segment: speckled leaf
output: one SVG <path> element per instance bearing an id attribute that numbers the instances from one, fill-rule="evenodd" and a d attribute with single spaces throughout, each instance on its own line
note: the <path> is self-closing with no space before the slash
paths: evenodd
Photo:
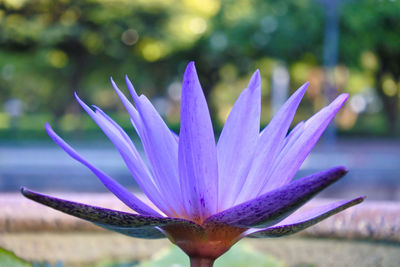
<path id="1" fill-rule="evenodd" d="M 279 237 L 293 234 L 305 229 L 327 218 L 344 210 L 362 202 L 365 197 L 358 197 L 351 200 L 342 201 L 326 205 L 304 212 L 298 213 L 300 214 L 294 216 L 290 216 L 278 224 L 272 227 L 267 228 L 262 230 L 256 229 L 250 229 L 244 233 L 244 236 L 255 238 L 266 238 Z"/>
<path id="2" fill-rule="evenodd" d="M 102 227 L 111 230 L 132 236 L 144 238 L 148 232 L 148 238 L 153 238 L 160 235 L 154 231 L 156 226 L 177 225 L 181 225 L 187 227 L 203 230 L 200 226 L 192 222 L 183 219 L 162 217 L 164 218 L 157 217 L 134 214 L 83 204 L 57 198 L 35 192 L 25 188 L 21 188 L 22 194 L 26 197 L 37 202 L 73 216 L 89 221 Z M 139 230 L 145 230 L 142 232 Z"/>
<path id="3" fill-rule="evenodd" d="M 291 183 L 269 192 L 256 198 L 233 207 L 208 218 L 204 223 L 211 223 L 215 222 L 238 227 L 247 227 L 262 228 L 274 225 L 281 221 L 291 214 L 319 192 L 346 174 L 347 170 L 343 167 L 337 167 L 314 174 L 297 180 Z"/>

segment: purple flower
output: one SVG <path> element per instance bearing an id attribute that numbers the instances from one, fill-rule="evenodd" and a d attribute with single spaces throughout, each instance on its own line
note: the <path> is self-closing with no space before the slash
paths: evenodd
<path id="1" fill-rule="evenodd" d="M 179 137 L 169 129 L 148 99 L 143 95 L 138 96 L 127 76 L 126 82 L 133 99 L 135 106 L 127 99 L 111 79 L 112 85 L 128 112 L 134 127 L 142 142 L 147 162 L 142 158 L 131 140 L 121 127 L 96 106 L 92 109 L 76 96 L 77 101 L 99 126 L 115 146 L 144 194 L 159 209 L 153 209 L 83 157 L 63 140 L 46 123 L 46 130 L 51 138 L 70 156 L 90 169 L 112 193 L 136 213 L 127 213 L 59 199 L 22 188 L 22 193 L 28 198 L 71 215 L 87 220 L 104 228 L 134 237 L 153 239 L 167 237 L 190 257 L 192 266 L 212 266 L 215 259 L 224 253 L 235 243 L 243 237 L 279 237 L 295 233 L 347 208 L 362 202 L 363 197 L 337 202 L 305 212 L 294 212 L 319 192 L 346 174 L 347 170 L 343 167 L 337 167 L 290 182 L 293 177 L 327 126 L 349 96 L 342 93 L 329 105 L 304 122 L 300 122 L 291 132 L 287 133 L 298 106 L 306 90 L 308 83 L 299 88 L 287 101 L 267 126 L 260 133 L 260 74 L 257 70 L 252 77 L 247 88 L 241 93 L 227 119 L 216 145 L 208 108 L 193 62 L 188 65 L 183 78 L 181 105 L 181 124 Z"/>

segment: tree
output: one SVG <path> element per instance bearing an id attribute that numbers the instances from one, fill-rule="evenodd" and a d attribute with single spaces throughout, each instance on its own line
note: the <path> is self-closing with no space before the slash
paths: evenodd
<path id="1" fill-rule="evenodd" d="M 375 87 L 384 105 L 384 110 L 388 123 L 388 130 L 394 136 L 398 131 L 398 122 L 400 83 L 400 18 L 399 14 L 400 8 L 400 2 L 396 1 L 382 1 L 364 0 L 362 1 L 355 1 L 343 6 L 341 20 L 341 44 L 340 48 L 342 61 L 350 65 L 360 65 L 360 58 L 363 52 L 369 51 L 376 55 L 378 62 L 377 66 L 372 65 L 370 67 L 375 76 Z"/>

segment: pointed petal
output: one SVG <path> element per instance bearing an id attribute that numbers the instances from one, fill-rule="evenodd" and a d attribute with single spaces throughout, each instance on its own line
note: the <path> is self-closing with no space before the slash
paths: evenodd
<path id="1" fill-rule="evenodd" d="M 179 181 L 178 170 L 178 143 L 170 130 L 150 102 L 145 96 L 142 96 L 134 101 L 138 111 L 142 119 L 143 131 L 143 138 L 142 142 L 148 159 L 153 171 L 157 185 L 164 194 L 168 195 L 170 200 L 174 205 L 174 207 L 179 214 L 184 214 L 184 211 L 180 207 L 182 204 Z"/>
<path id="2" fill-rule="evenodd" d="M 204 223 L 211 223 L 216 222 L 238 227 L 250 227 L 261 228 L 270 226 L 276 224 L 284 219 L 296 210 L 310 199 L 316 194 L 346 174 L 347 170 L 343 167 L 338 167 L 317 173 L 301 179 L 296 180 L 289 184 L 260 196 L 250 201 L 245 202 L 208 218 Z"/>
<path id="3" fill-rule="evenodd" d="M 261 104 L 261 93 L 260 74 L 258 70 L 252 75 L 248 88 L 243 91 L 235 103 L 226 121 L 217 144 L 218 161 L 219 181 L 218 190 L 219 202 L 218 210 L 223 210 L 229 207 L 234 203 L 235 199 L 241 189 L 249 171 L 250 166 L 259 135 Z"/>
<path id="4" fill-rule="evenodd" d="M 167 215 L 171 215 L 171 208 L 167 204 L 155 184 L 152 176 L 137 150 L 132 144 L 127 142 L 125 138 L 115 126 L 107 118 L 103 117 L 101 112 L 96 113 L 88 106 L 75 94 L 77 101 L 88 114 L 93 119 L 106 135 L 118 150 L 123 160 L 135 179 L 139 186 L 150 200 L 161 210 Z"/>
<path id="5" fill-rule="evenodd" d="M 132 83 L 128 77 L 128 75 L 125 76 L 125 81 L 129 91 L 133 99 L 137 98 L 138 96 L 138 95 Z"/>
<path id="6" fill-rule="evenodd" d="M 135 154 L 137 151 L 132 141 L 128 135 L 123 129 L 122 127 L 118 125 L 115 121 L 102 110 L 98 107 L 94 105 L 92 105 L 95 110 L 95 112 L 100 116 L 98 117 L 102 117 L 112 125 L 113 126 L 108 128 L 113 129 L 117 130 L 115 131 L 126 143 Z M 139 153 L 137 156 L 140 157 Z"/>
<path id="7" fill-rule="evenodd" d="M 218 172 L 216 150 L 214 135 L 208 108 L 193 62 L 187 66 L 184 76 L 182 88 L 181 107 L 181 125 L 179 137 L 179 172 L 185 206 L 190 217 L 197 221 L 201 221 L 217 211 L 218 191 Z"/>
<path id="8" fill-rule="evenodd" d="M 258 141 L 257 148 L 250 171 L 241 192 L 237 197 L 235 203 L 238 204 L 253 198 L 259 195 L 262 188 L 267 182 L 267 179 L 273 165 L 275 158 L 279 152 L 299 104 L 308 86 L 308 83 L 306 83 L 298 89 L 286 102 L 280 109 L 268 125 L 265 130 L 263 130 Z"/>
<path id="9" fill-rule="evenodd" d="M 278 155 L 275 159 L 273 166 L 277 165 L 280 162 L 289 154 L 293 146 L 302 135 L 304 133 L 305 127 L 305 123 L 299 123 L 298 127 L 297 127 L 291 132 L 287 138 L 285 138 L 285 141 Z M 260 192 L 265 193 L 267 192 L 265 189 Z M 268 186 L 268 182 L 267 185 L 265 186 Z M 274 166 L 273 169 L 275 168 Z"/>
<path id="10" fill-rule="evenodd" d="M 60 137 L 55 133 L 49 124 L 46 124 L 45 127 L 47 132 L 52 139 L 68 154 L 73 158 L 91 170 L 110 191 L 115 195 L 124 203 L 133 210 L 141 214 L 145 215 L 158 216 L 162 216 L 157 212 L 155 211 L 135 196 L 113 179 L 97 168 L 78 153 L 70 146 Z"/>
<path id="11" fill-rule="evenodd" d="M 279 237 L 293 234 L 305 229 L 323 220 L 348 208 L 358 204 L 362 202 L 366 197 L 358 197 L 351 200 L 347 200 L 329 204 L 304 212 L 295 213 L 279 223 L 278 224 L 263 230 L 257 229 L 250 229 L 243 234 L 243 236 L 258 238 L 275 237 Z"/>
<path id="12" fill-rule="evenodd" d="M 179 143 L 179 137 L 175 132 L 171 130 L 171 134 L 172 134 L 176 142 Z"/>
<path id="13" fill-rule="evenodd" d="M 201 229 L 201 227 L 194 223 L 183 219 L 148 216 L 134 214 L 98 207 L 65 200 L 38 193 L 25 188 L 21 188 L 21 193 L 26 197 L 32 200 L 52 208 L 76 217 L 89 221 L 106 229 L 137 237 L 148 238 L 154 238 L 155 234 L 154 227 L 173 225 L 180 225 L 183 227 Z"/>
<path id="14" fill-rule="evenodd" d="M 142 130 L 140 134 L 141 140 L 147 157 L 152 168 L 156 184 L 160 189 L 169 205 L 173 208 L 176 216 L 185 216 L 185 211 L 182 205 L 182 198 L 180 192 L 180 188 L 178 172 L 178 144 L 172 133 L 156 110 L 148 99 L 144 96 L 137 97 L 137 94 L 134 98 L 134 100 L 142 122 Z"/>
<path id="15" fill-rule="evenodd" d="M 288 183 L 293 177 L 300 167 L 303 162 L 319 139 L 324 131 L 344 103 L 348 99 L 348 94 L 342 94 L 335 99 L 330 105 L 321 110 L 308 120 L 306 122 L 304 126 L 304 131 L 294 144 L 286 147 L 282 153 L 283 156 L 278 159 L 274 164 L 274 168 L 270 174 L 271 178 L 262 190 L 262 194 Z"/>
<path id="16" fill-rule="evenodd" d="M 301 121 L 292 129 L 288 135 L 284 140 L 283 144 L 282 145 L 281 152 L 289 143 L 289 145 L 299 137 L 304 129 L 304 121 Z"/>
<path id="17" fill-rule="evenodd" d="M 136 131 L 140 138 L 140 135 L 142 131 L 142 123 L 139 115 L 137 111 L 133 105 L 132 104 L 120 90 L 115 83 L 111 77 L 110 80 L 112 84 L 112 85 L 117 94 L 127 111 L 131 118 L 131 121 Z"/>
<path id="18" fill-rule="evenodd" d="M 125 235 L 132 237 L 138 238 L 149 239 L 159 239 L 166 238 L 166 235 L 159 230 L 155 227 L 139 228 L 138 229 L 127 227 L 121 227 L 106 225 L 97 223 L 93 223 L 105 229 L 119 233 Z"/>
<path id="19" fill-rule="evenodd" d="M 133 143 L 129 137 L 121 127 L 100 109 L 95 106 L 97 118 L 96 121 L 103 124 L 107 126 L 106 134 L 109 138 L 114 144 L 124 160 L 133 175 L 139 175 L 139 179 L 144 180 L 147 184 L 148 182 L 151 187 L 155 188 L 155 192 L 152 192 L 156 195 L 160 195 L 160 194 L 154 181 L 153 175 L 149 171 L 140 154 Z M 113 141 L 116 137 L 125 141 L 123 148 L 120 142 Z M 143 172 L 142 174 L 138 174 L 135 168 L 139 168 Z M 110 130 L 113 134 L 109 134 Z"/>
<path id="20" fill-rule="evenodd" d="M 182 198 L 180 192 L 180 188 L 178 172 L 178 144 L 175 137 L 149 100 L 143 95 L 139 97 L 136 92 L 127 76 L 125 77 L 126 83 L 135 103 L 137 111 L 121 92 L 115 84 L 113 80 L 111 80 L 114 87 L 117 93 L 127 109 L 131 117 L 131 120 L 141 140 L 148 160 L 151 166 L 155 183 L 161 192 L 162 192 L 166 202 L 170 207 L 171 211 L 168 215 L 173 216 L 186 216 L 185 211 L 182 205 Z"/>

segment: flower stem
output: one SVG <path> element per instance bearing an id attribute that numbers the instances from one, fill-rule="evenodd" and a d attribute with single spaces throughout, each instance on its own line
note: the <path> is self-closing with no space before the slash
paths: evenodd
<path id="1" fill-rule="evenodd" d="M 205 258 L 190 257 L 190 267 L 213 267 L 213 266 L 215 259 Z"/>

